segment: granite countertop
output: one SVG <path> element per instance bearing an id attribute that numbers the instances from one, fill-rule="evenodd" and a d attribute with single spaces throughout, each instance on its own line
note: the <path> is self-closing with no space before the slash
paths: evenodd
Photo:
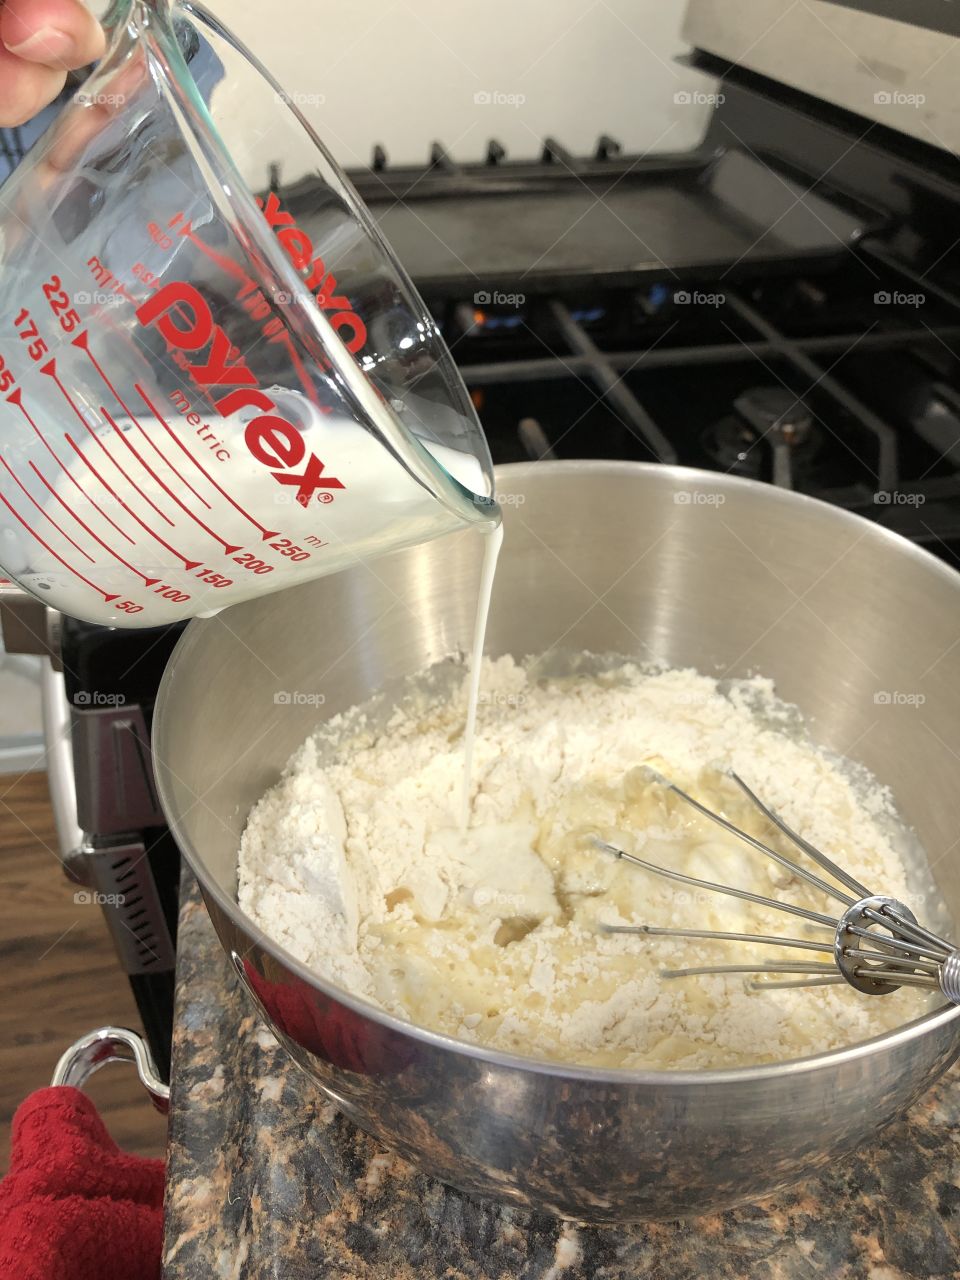
<path id="1" fill-rule="evenodd" d="M 872 1148 L 841 1163 L 837 1169 L 751 1206 L 686 1222 L 589 1229 L 467 1197 L 418 1173 L 343 1118 L 290 1060 L 258 1019 L 229 966 L 192 880 L 185 878 L 181 910 L 163 1280 L 426 1280 L 593 1280 L 748 1277 L 752 1280 L 904 1280 L 960 1277 L 960 1070 L 955 1069 L 904 1118 L 891 1125 Z"/>

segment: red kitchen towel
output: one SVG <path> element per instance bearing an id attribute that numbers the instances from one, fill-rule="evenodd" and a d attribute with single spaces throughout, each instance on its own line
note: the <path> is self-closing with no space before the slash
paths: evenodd
<path id="1" fill-rule="evenodd" d="M 164 1161 L 125 1154 L 115 1145 L 90 1099 L 76 1088 L 60 1086 L 41 1089 L 25 1099 L 13 1119 L 11 1169 L 0 1185 L 0 1280 L 154 1280 L 160 1276 Z"/>

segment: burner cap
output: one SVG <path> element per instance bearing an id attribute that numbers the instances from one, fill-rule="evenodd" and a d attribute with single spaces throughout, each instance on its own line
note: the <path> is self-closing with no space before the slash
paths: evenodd
<path id="1" fill-rule="evenodd" d="M 729 415 L 706 428 L 701 435 L 701 445 L 717 467 L 731 474 L 751 478 L 760 478 L 764 463 L 763 448 L 757 448 L 759 437 L 755 431 L 738 418 Z"/>

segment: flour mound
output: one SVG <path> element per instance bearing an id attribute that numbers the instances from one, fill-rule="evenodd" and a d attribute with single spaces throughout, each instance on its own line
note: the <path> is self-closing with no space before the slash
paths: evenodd
<path id="1" fill-rule="evenodd" d="M 426 680 L 396 707 L 384 728 L 372 728 L 360 709 L 330 723 L 295 753 L 282 777 L 251 812 L 240 849 L 239 905 L 270 936 L 325 978 L 411 1022 L 473 1042 L 539 1058 L 610 1067 L 705 1068 L 787 1059 L 856 1042 L 917 1016 L 929 1001 L 910 989 L 871 1002 L 844 986 L 754 991 L 741 975 L 666 980 L 660 970 L 691 965 L 823 957 L 774 948 L 610 934 L 602 926 L 646 923 L 832 940 L 832 934 L 779 912 L 677 884 L 598 851 L 595 834 L 656 864 L 830 913 L 838 904 L 699 815 L 656 780 L 661 774 L 792 858 L 798 856 L 750 805 L 726 775 L 735 770 L 787 823 L 870 887 L 911 903 L 926 889 L 885 789 L 817 748 L 797 728 L 797 714 L 776 701 L 770 681 L 758 678 L 726 688 L 692 670 L 644 671 L 628 663 L 598 674 L 546 680 L 508 657 L 484 663 L 468 830 L 459 829 L 466 686 L 450 698 Z"/>

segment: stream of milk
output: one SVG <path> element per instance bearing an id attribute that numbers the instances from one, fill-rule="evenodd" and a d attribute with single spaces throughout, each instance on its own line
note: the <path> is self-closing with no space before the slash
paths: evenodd
<path id="1" fill-rule="evenodd" d="M 499 524 L 480 531 L 485 543 L 472 646 L 467 716 L 464 735 L 464 768 L 460 812 L 460 828 L 464 831 L 468 827 L 473 755 L 480 688 L 481 666 L 490 605 L 496 570 L 503 540 L 503 524 Z"/>

